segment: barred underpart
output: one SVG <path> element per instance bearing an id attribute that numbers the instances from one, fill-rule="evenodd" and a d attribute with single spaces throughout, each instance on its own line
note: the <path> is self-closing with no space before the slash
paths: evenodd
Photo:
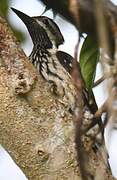
<path id="1" fill-rule="evenodd" d="M 56 89 L 56 94 L 59 95 L 59 96 L 64 104 L 69 107 L 72 111 L 75 109 L 75 103 L 76 91 L 72 81 L 72 79 L 70 75 L 64 68 L 60 63 L 57 58 L 56 53 L 57 50 L 55 49 L 45 49 L 41 46 L 39 45 L 35 45 L 37 46 L 34 46 L 33 50 L 30 56 L 30 59 L 33 64 L 44 79 L 53 85 L 54 89 Z"/>

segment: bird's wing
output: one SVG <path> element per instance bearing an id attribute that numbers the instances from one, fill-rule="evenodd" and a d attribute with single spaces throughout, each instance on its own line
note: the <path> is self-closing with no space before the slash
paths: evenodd
<path id="1" fill-rule="evenodd" d="M 56 55 L 61 65 L 65 68 L 67 72 L 69 72 L 70 75 L 72 71 L 72 67 L 73 57 L 72 56 L 62 51 L 57 51 L 57 54 Z"/>
<path id="2" fill-rule="evenodd" d="M 74 58 L 70 55 L 65 52 L 61 51 L 58 51 L 56 55 L 58 59 L 61 64 L 66 70 L 70 75 L 72 72 L 72 63 Z M 85 103 L 93 114 L 97 111 L 98 107 L 97 106 L 93 92 L 91 92 L 91 96 L 89 99 L 89 94 L 87 88 L 86 90 L 85 82 L 84 84 L 84 89 L 82 93 L 83 93 L 83 96 Z M 77 63 L 78 69 L 79 70 L 80 70 L 79 63 Z M 84 83 L 84 80 L 81 74 L 81 77 Z"/>

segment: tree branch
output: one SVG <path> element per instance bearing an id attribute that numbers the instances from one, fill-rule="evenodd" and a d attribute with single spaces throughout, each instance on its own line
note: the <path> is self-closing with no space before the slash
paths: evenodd
<path id="1" fill-rule="evenodd" d="M 26 57 L 16 41 L 6 22 L 0 17 L 0 142 L 3 146 L 9 153 L 17 164 L 23 171 L 30 180 L 53 179 L 63 179 L 65 178 L 69 180 L 74 179 L 80 179 L 79 169 L 77 165 L 74 141 L 74 134 L 75 132 L 72 120 L 72 116 L 67 111 L 63 105 L 58 102 L 56 98 L 51 94 L 49 93 L 48 86 L 36 72 L 33 67 Z M 102 168 L 104 171 L 104 175 L 105 179 L 112 179 L 111 175 L 110 175 L 102 161 L 98 158 L 98 154 L 94 152 L 92 146 L 90 146 L 90 142 L 86 141 L 84 145 L 90 161 L 87 165 L 89 170 L 91 170 L 94 176 L 97 177 L 98 173 L 96 172 L 100 172 L 100 164 L 102 164 Z"/>
<path id="2" fill-rule="evenodd" d="M 80 176 L 74 170 L 76 167 L 75 155 L 74 140 L 74 130 L 72 122 L 71 115 L 67 113 L 64 107 L 59 103 L 56 100 L 49 92 L 48 88 L 48 84 L 44 82 L 40 76 L 37 77 L 36 73 L 33 67 L 29 62 L 20 48 L 4 20 L 0 18 L 0 142 L 10 154 L 15 161 L 20 167 L 29 179 L 54 179 L 64 177 L 68 177 L 68 179 L 73 179 Z"/>

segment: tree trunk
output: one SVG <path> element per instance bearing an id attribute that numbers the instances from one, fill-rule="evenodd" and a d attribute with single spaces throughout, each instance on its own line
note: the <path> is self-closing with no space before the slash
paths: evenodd
<path id="1" fill-rule="evenodd" d="M 75 144 L 74 142 L 75 130 L 72 116 L 66 109 L 49 90 L 48 83 L 44 81 L 37 73 L 30 62 L 21 49 L 18 44 L 7 24 L 1 17 L 0 19 L 0 142 L 3 146 L 9 153 L 16 163 L 30 180 L 60 180 L 64 179 L 71 180 L 80 180 L 80 174 L 76 159 Z M 87 163 L 87 167 L 94 176 L 96 180 L 98 179 L 109 180 L 113 179 L 106 167 L 104 163 L 102 158 L 100 158 L 99 153 L 94 152 L 91 145 L 90 146 L 90 141 L 86 141 L 84 145 L 86 151 L 88 155 L 90 161 Z"/>

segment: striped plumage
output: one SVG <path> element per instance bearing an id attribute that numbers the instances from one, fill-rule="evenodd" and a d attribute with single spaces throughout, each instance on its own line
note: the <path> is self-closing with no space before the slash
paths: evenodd
<path id="1" fill-rule="evenodd" d="M 25 24 L 29 32 L 32 39 L 34 45 L 33 48 L 32 52 L 30 56 L 30 60 L 44 79 L 51 85 L 53 86 L 53 90 L 56 95 L 59 95 L 60 100 L 62 100 L 62 102 L 69 110 L 76 115 L 82 110 L 83 114 L 82 123 L 83 124 L 79 127 L 78 123 L 75 122 L 76 130 L 75 134 L 76 134 L 75 142 L 76 144 L 76 148 L 78 155 L 82 148 L 81 145 L 82 138 L 79 136 L 81 135 L 80 131 L 84 132 L 92 138 L 96 137 L 96 136 L 101 125 L 102 125 L 100 120 L 97 126 L 93 128 L 89 128 L 89 126 L 93 124 L 92 118 L 92 114 L 94 114 L 97 110 L 97 106 L 94 99 L 93 92 L 91 99 L 93 103 L 91 105 L 89 102 L 89 98 L 88 93 L 85 87 L 85 83 L 84 82 L 84 87 L 80 95 L 83 98 L 80 98 L 79 106 L 77 106 L 78 102 L 76 104 L 76 98 L 78 100 L 78 94 L 75 88 L 71 74 L 73 69 L 72 66 L 73 58 L 68 54 L 64 52 L 58 50 L 59 45 L 63 43 L 64 39 L 57 25 L 50 19 L 46 17 L 41 16 L 39 17 L 30 17 L 19 11 L 15 9 L 12 10 L 20 17 L 20 18 Z M 84 81 L 80 72 L 79 71 L 79 75 L 82 81 L 83 83 Z M 77 63 L 78 69 L 80 71 L 79 63 Z M 83 107 L 79 108 L 80 104 Z M 82 159 L 77 163 L 81 162 Z M 86 133 L 88 128 L 88 133 Z M 102 138 L 102 136 L 99 137 Z M 79 121 L 79 116 L 78 119 Z M 99 120 L 101 119 L 100 117 Z"/>
<path id="2" fill-rule="evenodd" d="M 27 15 L 13 8 L 12 9 L 19 17 L 24 23 L 26 26 L 32 39 L 33 45 L 34 43 L 33 49 L 31 53 L 30 58 L 31 61 L 42 76 L 42 77 L 52 85 L 55 92 L 66 106 L 73 111 L 75 107 L 75 102 L 76 90 L 71 77 L 69 73 L 70 68 L 69 67 L 69 62 L 67 65 L 67 60 L 69 59 L 71 63 L 71 56 L 69 55 L 65 58 L 67 54 L 63 52 L 62 53 L 58 51 L 58 49 L 59 45 L 63 43 L 64 39 L 57 25 L 49 18 L 44 16 L 34 17 L 30 17 Z M 65 55 L 63 61 L 63 54 Z"/>
<path id="3" fill-rule="evenodd" d="M 73 110 L 75 106 L 75 101 L 76 91 L 72 81 L 72 79 L 70 75 L 72 71 L 72 67 L 73 57 L 66 53 L 58 50 L 59 45 L 63 44 L 64 40 L 64 39 L 58 27 L 55 22 L 51 19 L 45 16 L 31 17 L 13 8 L 12 9 L 19 17 L 24 23 L 26 26 L 32 39 L 34 45 L 33 48 L 30 58 L 31 61 L 42 76 L 45 80 L 53 84 L 54 85 L 54 89 L 56 89 L 56 94 L 62 97 L 63 101 Z M 93 94 L 92 92 L 92 95 L 93 103 L 89 105 L 89 99 L 87 90 L 85 88 L 85 83 L 84 85 L 84 89 L 82 93 L 83 93 L 84 104 L 90 109 L 93 114 L 96 112 L 97 108 Z M 79 62 L 78 65 L 78 69 L 80 69 L 79 66 Z"/>

